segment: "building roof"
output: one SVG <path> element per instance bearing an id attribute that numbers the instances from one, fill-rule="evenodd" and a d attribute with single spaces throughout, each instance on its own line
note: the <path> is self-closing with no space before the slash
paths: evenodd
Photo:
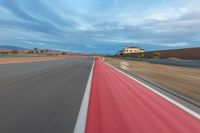
<path id="1" fill-rule="evenodd" d="M 128 48 L 136 48 L 141 50 L 145 50 L 143 49 L 138 47 L 132 46 L 128 46 L 127 48 L 127 46 L 123 49 Z"/>
<path id="2" fill-rule="evenodd" d="M 139 47 L 130 46 L 128 47 L 125 48 L 137 48 Z"/>

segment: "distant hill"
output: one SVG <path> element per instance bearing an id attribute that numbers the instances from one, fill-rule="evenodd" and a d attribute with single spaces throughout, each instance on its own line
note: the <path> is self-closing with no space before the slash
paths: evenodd
<path id="1" fill-rule="evenodd" d="M 145 57 L 148 58 L 152 58 L 152 54 L 155 52 L 159 52 L 160 53 L 160 57 L 161 59 L 174 58 L 184 59 L 193 60 L 200 60 L 200 47 L 196 47 L 198 48 L 189 48 L 179 49 L 163 50 L 153 51 L 149 51 L 145 52 Z"/>
<path id="2" fill-rule="evenodd" d="M 18 47 L 14 46 L 8 46 L 4 45 L 6 46 L 0 46 L 0 50 L 28 50 L 25 48 Z"/>

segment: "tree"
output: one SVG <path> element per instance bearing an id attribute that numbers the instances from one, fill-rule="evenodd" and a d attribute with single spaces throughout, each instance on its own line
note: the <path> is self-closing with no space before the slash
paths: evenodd
<path id="1" fill-rule="evenodd" d="M 9 54 L 9 52 L 7 51 L 0 51 L 0 55 L 1 54 L 5 55 L 3 54 Z"/>
<path id="2" fill-rule="evenodd" d="M 28 54 L 33 54 L 35 52 L 33 51 L 28 51 Z"/>
<path id="3" fill-rule="evenodd" d="M 144 57 L 144 53 L 138 53 L 137 57 L 138 55 L 138 58 L 143 58 Z"/>
<path id="4" fill-rule="evenodd" d="M 60 53 L 63 55 L 67 55 L 67 53 L 65 52 Z"/>
<path id="5" fill-rule="evenodd" d="M 160 53 L 158 52 L 154 52 L 153 55 L 154 58 L 160 58 Z"/>
<path id="6" fill-rule="evenodd" d="M 19 52 L 17 50 L 13 50 L 12 49 L 11 54 L 17 54 Z"/>
<path id="7" fill-rule="evenodd" d="M 38 49 L 39 48 L 34 48 L 34 51 L 37 51 Z"/>

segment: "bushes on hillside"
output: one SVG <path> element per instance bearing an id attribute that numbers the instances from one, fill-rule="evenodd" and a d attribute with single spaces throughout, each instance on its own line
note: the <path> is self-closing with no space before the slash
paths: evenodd
<path id="1" fill-rule="evenodd" d="M 18 54 L 18 51 L 17 50 L 13 50 L 12 49 L 11 54 Z"/>
<path id="2" fill-rule="evenodd" d="M 144 53 L 138 53 L 137 57 L 139 58 L 143 58 L 144 57 Z"/>
<path id="3" fill-rule="evenodd" d="M 152 54 L 153 58 L 160 58 L 160 53 L 159 52 L 155 52 Z"/>

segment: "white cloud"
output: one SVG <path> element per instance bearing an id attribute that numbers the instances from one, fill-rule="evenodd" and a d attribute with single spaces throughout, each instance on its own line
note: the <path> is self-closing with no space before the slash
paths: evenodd
<path id="1" fill-rule="evenodd" d="M 183 42 L 179 42 L 181 43 L 176 43 L 164 44 L 161 45 L 165 46 L 176 47 L 180 47 L 189 45 L 190 44 Z"/>
<path id="2" fill-rule="evenodd" d="M 179 17 L 188 12 L 188 9 L 187 8 L 179 7 L 169 7 L 171 8 L 166 8 L 158 10 L 150 14 L 145 17 L 147 19 L 152 19 L 161 21 L 166 20 L 175 19 Z"/>
<path id="3" fill-rule="evenodd" d="M 85 46 L 89 48 L 95 48 L 95 46 L 90 44 L 86 44 Z"/>
<path id="4" fill-rule="evenodd" d="M 36 43 L 41 46 L 47 45 L 48 44 L 41 42 Z"/>
<path id="5" fill-rule="evenodd" d="M 8 20 L 19 21 L 23 21 L 23 20 L 14 15 L 14 14 L 7 9 L 0 5 L 0 13 L 1 15 L 0 20 Z"/>

